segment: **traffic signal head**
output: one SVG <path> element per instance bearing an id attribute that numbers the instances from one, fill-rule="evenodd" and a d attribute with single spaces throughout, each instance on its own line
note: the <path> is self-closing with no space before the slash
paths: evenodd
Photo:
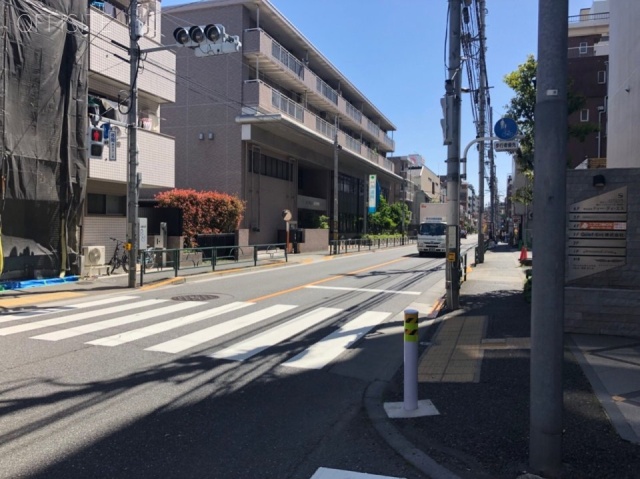
<path id="1" fill-rule="evenodd" d="M 200 57 L 205 56 L 236 52 L 240 50 L 241 44 L 238 36 L 230 36 L 225 33 L 225 27 L 220 24 L 208 24 L 203 26 L 197 25 L 182 27 L 177 28 L 174 32 L 174 37 L 178 46 L 185 46 L 193 49 L 195 54 Z"/>
<path id="2" fill-rule="evenodd" d="M 103 155 L 104 143 L 103 129 L 101 127 L 91 126 L 90 129 L 90 156 L 94 158 L 102 158 Z"/>

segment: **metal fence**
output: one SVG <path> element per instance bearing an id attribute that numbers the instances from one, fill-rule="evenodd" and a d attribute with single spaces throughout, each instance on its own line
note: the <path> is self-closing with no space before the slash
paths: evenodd
<path id="1" fill-rule="evenodd" d="M 369 239 L 352 239 L 330 240 L 329 243 L 329 255 L 342 254 L 356 252 L 407 245 L 417 243 L 417 237 L 405 237 L 403 238 Z"/>
<path id="2" fill-rule="evenodd" d="M 248 263 L 254 266 L 276 262 L 288 262 L 288 256 L 285 243 L 275 243 L 244 246 L 233 246 L 199 247 L 175 249 L 147 249 L 140 252 L 139 270 L 140 274 L 140 285 L 144 284 L 145 276 L 150 275 L 178 276 L 180 271 L 191 270 L 195 273 L 199 272 L 214 271 L 226 268 L 231 268 Z"/>

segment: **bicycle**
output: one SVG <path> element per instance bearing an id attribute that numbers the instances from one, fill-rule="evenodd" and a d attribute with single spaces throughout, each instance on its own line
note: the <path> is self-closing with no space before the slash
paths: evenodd
<path id="1" fill-rule="evenodd" d="M 128 273 L 128 251 L 124 250 L 120 254 L 121 246 L 125 243 L 114 238 L 109 238 L 117 243 L 113 254 L 107 265 L 108 266 L 107 273 L 110 276 L 117 268 L 122 267 L 123 271 Z"/>

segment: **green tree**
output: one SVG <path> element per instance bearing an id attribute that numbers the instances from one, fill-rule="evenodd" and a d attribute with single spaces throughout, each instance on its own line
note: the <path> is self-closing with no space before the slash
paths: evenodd
<path id="1" fill-rule="evenodd" d="M 368 215 L 368 225 L 370 233 L 375 234 L 394 234 L 400 232 L 402 223 L 403 213 L 405 220 L 405 229 L 408 224 L 409 217 L 407 205 L 402 202 L 398 202 L 390 205 L 385 197 L 380 197 L 380 203 L 376 212 Z"/>
<path id="2" fill-rule="evenodd" d="M 520 140 L 520 148 L 513 154 L 518 170 L 527 178 L 527 186 L 516 191 L 513 198 L 516 203 L 529 204 L 533 201 L 534 159 L 534 136 L 535 120 L 537 62 L 531 53 L 524 63 L 519 65 L 517 69 L 504 77 L 504 82 L 514 91 L 515 95 L 505 107 L 505 116 L 514 119 L 518 125 L 519 131 L 523 136 Z M 568 109 L 569 115 L 583 108 L 586 102 L 585 98 L 574 91 L 573 85 L 570 80 L 567 91 Z M 582 141 L 591 133 L 597 131 L 597 126 L 590 123 L 583 123 L 576 126 L 568 127 L 568 135 Z"/>

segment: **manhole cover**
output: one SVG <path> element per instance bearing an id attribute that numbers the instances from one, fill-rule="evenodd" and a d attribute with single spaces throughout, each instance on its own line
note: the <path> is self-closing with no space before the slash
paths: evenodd
<path id="1" fill-rule="evenodd" d="M 171 299 L 175 301 L 206 301 L 218 299 L 218 295 L 206 294 L 195 294 L 193 295 L 185 295 L 172 297 Z"/>

